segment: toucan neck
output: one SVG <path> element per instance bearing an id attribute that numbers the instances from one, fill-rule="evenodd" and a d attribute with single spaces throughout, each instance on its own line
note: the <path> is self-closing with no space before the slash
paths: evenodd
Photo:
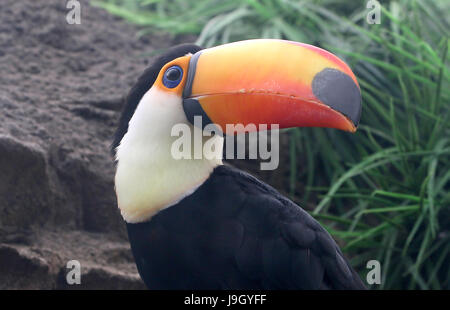
<path id="1" fill-rule="evenodd" d="M 115 185 L 118 204 L 124 219 L 130 223 L 145 222 L 162 209 L 172 206 L 185 197 L 191 194 L 202 184 L 207 180 L 215 167 L 222 164 L 222 158 L 209 159 L 203 155 L 201 159 L 176 159 L 172 153 L 172 145 L 178 137 L 171 136 L 170 128 L 179 122 L 176 116 L 176 108 L 172 108 L 174 116 L 167 115 L 166 109 L 164 119 L 153 102 L 145 102 L 145 96 L 138 107 L 129 124 L 128 132 L 124 136 L 116 152 L 117 166 L 115 178 Z M 221 155 L 223 147 L 223 138 L 219 136 L 214 136 L 207 139 L 215 139 Z M 176 99 L 170 98 L 165 98 L 165 106 L 174 105 L 170 101 Z M 155 129 L 155 124 L 159 125 Z"/>
<path id="2" fill-rule="evenodd" d="M 146 221 L 159 211 L 175 204 L 185 197 L 191 194 L 202 184 L 206 181 L 215 167 L 222 164 L 221 160 L 195 159 L 184 159 L 176 160 L 172 158 L 170 152 L 164 152 L 164 148 L 155 148 L 152 150 L 144 149 L 136 146 L 129 156 L 121 156 L 117 164 L 117 170 L 115 180 L 116 192 L 119 206 L 122 216 L 129 223 Z"/>

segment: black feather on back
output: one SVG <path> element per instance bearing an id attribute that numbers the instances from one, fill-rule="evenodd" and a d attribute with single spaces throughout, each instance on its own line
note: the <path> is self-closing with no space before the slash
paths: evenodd
<path id="1" fill-rule="evenodd" d="M 350 265 L 331 236 L 314 218 L 296 204 L 279 194 L 275 189 L 244 172 L 225 165 L 215 167 L 210 177 L 193 194 L 186 197 L 177 204 L 163 210 L 146 222 L 138 223 L 127 223 L 128 236 L 139 273 L 147 286 L 151 289 L 318 289 L 365 289 L 364 283 Z"/>
<path id="2" fill-rule="evenodd" d="M 115 151 L 120 142 L 127 131 L 129 122 L 138 104 L 144 95 L 151 87 L 154 83 L 162 67 L 169 62 L 179 57 L 184 56 L 189 53 L 193 54 L 202 49 L 201 47 L 193 44 L 181 44 L 168 49 L 167 52 L 155 59 L 149 68 L 146 69 L 132 88 L 126 97 L 124 107 L 119 121 L 119 125 L 115 133 L 113 142 L 111 148 L 112 155 L 114 156 L 116 151 Z"/>

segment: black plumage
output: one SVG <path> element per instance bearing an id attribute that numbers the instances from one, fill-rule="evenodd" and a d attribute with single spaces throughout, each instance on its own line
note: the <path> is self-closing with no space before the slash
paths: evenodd
<path id="1" fill-rule="evenodd" d="M 351 267 L 330 235 L 311 216 L 298 206 L 281 195 L 274 189 L 246 173 L 225 165 L 216 168 L 206 182 L 193 193 L 175 205 L 161 211 L 148 222 L 127 225 L 130 242 L 139 272 L 147 286 L 152 289 L 364 289 L 359 277 Z"/>

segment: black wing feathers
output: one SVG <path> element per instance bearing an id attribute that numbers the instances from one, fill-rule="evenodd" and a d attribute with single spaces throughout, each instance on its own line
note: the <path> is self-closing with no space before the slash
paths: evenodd
<path id="1" fill-rule="evenodd" d="M 231 167 L 224 166 L 216 169 L 224 170 L 223 174 L 230 173 L 246 194 L 246 198 L 237 219 L 242 220 L 245 232 L 244 241 L 253 248 L 258 240 L 261 259 L 253 258 L 257 265 L 262 263 L 262 268 L 265 285 L 269 288 L 281 288 L 318 289 L 327 287 L 327 281 L 332 288 L 341 289 L 363 289 L 364 287 L 359 278 L 349 265 L 331 236 L 309 214 L 289 200 L 282 196 L 274 189 L 246 173 Z M 239 265 L 251 265 L 246 255 L 242 254 L 235 256 Z M 240 251 L 248 251 L 245 246 L 241 246 Z M 246 264 L 238 262 L 243 259 Z"/>
<path id="2" fill-rule="evenodd" d="M 136 224 L 127 224 L 130 241 L 139 271 L 149 288 L 208 289 L 343 289 L 363 289 L 364 286 L 357 275 L 349 265 L 331 236 L 304 210 L 279 194 L 276 190 L 246 173 L 228 166 L 218 166 L 213 172 L 209 179 L 193 194 L 185 198 L 178 204 L 163 210 L 146 223 Z"/>

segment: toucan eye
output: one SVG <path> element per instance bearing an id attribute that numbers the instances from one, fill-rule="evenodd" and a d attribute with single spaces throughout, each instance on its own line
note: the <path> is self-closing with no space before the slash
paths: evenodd
<path id="1" fill-rule="evenodd" d="M 181 67 L 175 65 L 168 68 L 165 72 L 163 76 L 163 84 L 168 88 L 173 88 L 175 87 L 181 82 L 183 74 L 183 69 L 182 71 Z"/>

